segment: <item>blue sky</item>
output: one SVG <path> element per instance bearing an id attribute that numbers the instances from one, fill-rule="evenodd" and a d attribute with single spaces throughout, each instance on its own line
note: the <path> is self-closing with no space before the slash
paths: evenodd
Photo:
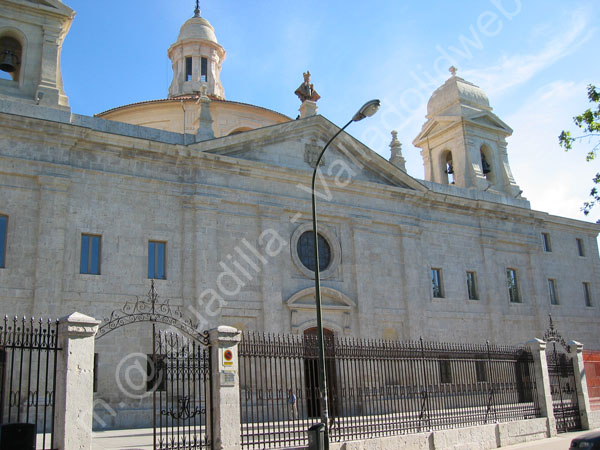
<path id="1" fill-rule="evenodd" d="M 265 106 L 295 118 L 300 103 L 293 93 L 302 80 L 302 72 L 310 69 L 315 87 L 321 96 L 319 112 L 338 125 L 344 124 L 367 99 L 380 98 L 383 106 L 377 116 L 349 127 L 348 132 L 385 157 L 389 157 L 390 131 L 397 128 L 410 176 L 423 178 L 422 158 L 412 142 L 425 121 L 426 103 L 433 90 L 449 77 L 448 68 L 453 63 L 458 69 L 458 75 L 482 87 L 489 97 L 495 113 L 515 130 L 507 148 L 514 177 L 535 209 L 563 216 L 585 219 L 579 208 L 586 199 L 597 165 L 584 162 L 586 142 L 567 155 L 558 146 L 556 138 L 563 128 L 573 128 L 571 117 L 587 108 L 586 84 L 600 84 L 600 60 L 597 56 L 600 12 L 596 1 L 528 0 L 394 1 L 329 0 L 294 2 L 270 0 L 206 0 L 201 2 L 202 15 L 213 24 L 219 41 L 228 52 L 221 76 L 227 99 Z M 78 14 L 63 47 L 62 66 L 64 85 L 74 113 L 91 115 L 123 104 L 166 97 L 172 73 L 166 50 L 176 39 L 181 25 L 193 14 L 194 0 L 102 0 L 66 0 Z M 585 221 L 600 218 L 599 210 Z"/>

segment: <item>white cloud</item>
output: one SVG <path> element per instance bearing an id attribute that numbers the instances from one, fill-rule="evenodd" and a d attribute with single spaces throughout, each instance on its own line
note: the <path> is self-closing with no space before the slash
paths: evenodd
<path id="1" fill-rule="evenodd" d="M 565 152 L 558 144 L 558 136 L 561 130 L 573 128 L 572 117 L 587 108 L 586 84 L 581 82 L 556 81 L 541 87 L 524 101 L 523 106 L 505 120 L 514 128 L 514 134 L 509 139 L 508 154 L 516 181 L 524 191 L 523 195 L 530 200 L 534 209 L 562 216 L 586 220 L 594 220 L 600 217 L 600 212 L 596 211 L 590 216 L 586 218 L 580 210 L 583 202 L 587 200 L 592 183 L 591 179 L 600 168 L 596 162 L 586 163 L 584 158 L 590 146 L 583 142 L 570 152 Z"/>
<path id="2" fill-rule="evenodd" d="M 488 95 L 494 96 L 512 87 L 525 83 L 531 79 L 538 73 L 572 53 L 593 36 L 595 29 L 589 29 L 588 14 L 583 10 L 578 10 L 573 12 L 569 20 L 561 26 L 558 32 L 555 27 L 539 27 L 531 32 L 537 41 L 543 39 L 547 42 L 536 53 L 523 53 L 510 56 L 503 56 L 498 63 L 479 70 L 465 71 L 464 75 L 466 79 L 470 79 L 482 86 Z M 539 30 L 545 30 L 544 34 Z"/>

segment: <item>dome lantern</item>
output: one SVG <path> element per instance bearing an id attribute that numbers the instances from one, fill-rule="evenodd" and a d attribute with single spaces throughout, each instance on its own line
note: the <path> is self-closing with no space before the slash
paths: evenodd
<path id="1" fill-rule="evenodd" d="M 194 15 L 183 24 L 176 42 L 168 49 L 168 55 L 172 63 L 173 77 L 169 92 L 170 99 L 184 95 L 196 95 L 200 93 L 202 86 L 206 86 L 208 96 L 219 99 L 225 99 L 225 94 L 220 79 L 221 68 L 226 55 L 225 49 L 218 42 L 213 27 L 208 20 L 202 17 L 198 1 L 196 1 L 196 7 L 194 11 Z"/>

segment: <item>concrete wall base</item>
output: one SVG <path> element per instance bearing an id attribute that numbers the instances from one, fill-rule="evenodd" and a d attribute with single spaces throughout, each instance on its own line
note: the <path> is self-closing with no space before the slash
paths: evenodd
<path id="1" fill-rule="evenodd" d="M 593 429 L 600 428 L 600 410 L 596 410 L 594 411 L 590 411 L 589 414 L 589 419 L 590 429 Z"/>
<path id="2" fill-rule="evenodd" d="M 421 450 L 487 450 L 542 439 L 549 437 L 546 417 L 527 420 L 486 425 L 422 433 L 403 435 L 342 443 L 330 443 L 330 450 L 396 450 L 400 449 Z"/>

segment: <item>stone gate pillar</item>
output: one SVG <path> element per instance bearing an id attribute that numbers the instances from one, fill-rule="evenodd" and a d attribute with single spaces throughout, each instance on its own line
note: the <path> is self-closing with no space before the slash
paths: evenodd
<path id="1" fill-rule="evenodd" d="M 576 387 L 577 391 L 578 403 L 582 429 L 586 430 L 590 429 L 589 417 L 590 407 L 586 376 L 583 358 L 583 344 L 573 340 L 568 343 L 569 347 L 569 355 L 571 356 L 573 364 Z"/>
<path id="2" fill-rule="evenodd" d="M 58 351 L 57 360 L 54 419 L 55 423 L 54 443 L 57 450 L 91 450 L 92 445 L 93 378 L 95 337 L 100 321 L 76 312 L 59 320 L 58 331 L 59 346 L 62 350 Z"/>
<path id="3" fill-rule="evenodd" d="M 238 345 L 241 340 L 241 332 L 233 327 L 220 326 L 209 331 L 209 336 L 211 348 L 211 357 L 212 403 L 211 407 L 212 423 L 212 441 L 214 450 L 241 449 L 240 397 L 239 382 Z"/>
<path id="4" fill-rule="evenodd" d="M 547 418 L 547 423 L 548 437 L 557 435 L 556 422 L 554 416 L 551 390 L 546 355 L 546 342 L 537 338 L 527 342 L 527 346 L 532 353 L 534 362 L 535 380 L 539 407 L 542 416 Z"/>

